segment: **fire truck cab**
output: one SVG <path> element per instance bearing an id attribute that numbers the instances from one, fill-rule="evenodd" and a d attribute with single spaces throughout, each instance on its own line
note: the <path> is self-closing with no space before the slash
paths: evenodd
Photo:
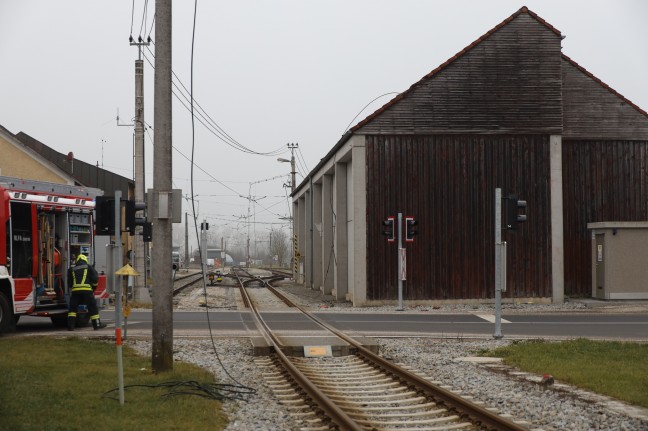
<path id="1" fill-rule="evenodd" d="M 66 326 L 69 289 L 67 281 L 67 270 L 80 253 L 86 254 L 90 263 L 94 263 L 94 241 L 95 237 L 93 212 L 95 205 L 94 196 L 101 194 L 100 190 L 59 184 L 13 179 L 3 176 L 0 180 L 0 333 L 14 329 L 20 316 L 26 315 L 50 317 L 55 326 Z M 108 297 L 105 275 L 100 274 L 95 296 L 100 303 Z M 89 315 L 77 318 L 78 326 L 87 326 Z"/>

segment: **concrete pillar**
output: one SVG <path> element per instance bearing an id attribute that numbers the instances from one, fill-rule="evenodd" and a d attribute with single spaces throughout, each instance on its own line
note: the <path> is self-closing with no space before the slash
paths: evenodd
<path id="1" fill-rule="evenodd" d="M 327 295 L 331 295 L 334 285 L 334 264 L 335 260 L 333 244 L 333 214 L 334 210 L 333 205 L 333 175 L 324 175 L 322 178 L 322 197 L 321 202 L 322 216 L 322 236 L 321 240 L 322 244 L 321 250 L 322 256 L 322 272 L 323 276 L 322 285 L 322 292 Z"/>
<path id="2" fill-rule="evenodd" d="M 349 203 L 352 213 L 352 218 L 349 222 L 349 246 L 350 268 L 353 268 L 352 281 L 349 287 L 349 299 L 357 306 L 364 305 L 367 300 L 367 273 L 366 216 L 367 212 L 366 199 L 366 162 L 365 139 L 364 135 L 356 135 L 350 139 L 352 147 L 352 157 L 348 174 L 348 179 L 350 183 L 350 196 Z"/>
<path id="3" fill-rule="evenodd" d="M 294 201 L 292 204 L 292 223 L 290 243 L 290 255 L 292 258 L 291 262 L 291 266 L 292 276 L 293 280 L 299 283 L 299 268 L 297 256 L 299 251 L 298 246 L 297 231 L 298 233 L 298 214 L 299 210 L 298 201 Z"/>
<path id="4" fill-rule="evenodd" d="M 299 255 L 297 258 L 297 262 L 300 274 L 298 282 L 304 284 L 306 283 L 305 274 L 306 267 L 304 263 L 306 244 L 307 231 L 306 218 L 306 200 L 305 195 L 298 199 L 297 223 L 296 228 Z"/>
<path id="5" fill-rule="evenodd" d="M 333 219 L 334 247 L 336 259 L 333 263 L 335 268 L 334 279 L 334 285 L 332 293 L 336 299 L 340 300 L 345 299 L 348 292 L 348 270 L 349 266 L 348 257 L 348 245 L 347 224 L 348 220 L 347 191 L 347 165 L 344 163 L 335 163 L 335 175 L 333 179 L 333 205 L 335 216 Z"/>
<path id="6" fill-rule="evenodd" d="M 313 217 L 312 194 L 312 189 L 309 189 L 305 194 L 305 217 L 304 221 L 305 225 L 304 240 L 304 247 L 302 255 L 304 270 L 304 282 L 308 287 L 313 288 L 313 270 L 312 270 L 314 258 L 313 253 L 313 244 L 314 234 Z"/>
<path id="7" fill-rule="evenodd" d="M 313 278 L 312 287 L 315 289 L 321 290 L 323 279 L 322 263 L 323 259 L 322 250 L 322 236 L 323 232 L 322 225 L 322 183 L 313 183 L 312 186 L 313 210 L 313 242 L 312 246 L 313 254 Z"/>
<path id="8" fill-rule="evenodd" d="M 552 299 L 553 303 L 564 303 L 564 256 L 563 203 L 562 156 L 562 136 L 553 134 L 550 138 L 550 193 L 551 215 L 551 248 L 552 270 Z"/>
<path id="9" fill-rule="evenodd" d="M 144 76 L 143 78 L 144 71 L 143 60 L 135 60 L 135 111 L 134 126 L 135 130 L 134 135 L 134 175 L 135 179 L 134 200 L 137 202 L 145 202 L 145 175 L 144 152 Z M 135 230 L 136 235 L 132 237 L 134 257 L 132 265 L 135 270 L 141 275 L 134 278 L 135 285 L 133 295 L 135 300 L 142 303 L 152 304 L 152 300 L 147 289 L 145 263 L 146 258 L 145 249 L 145 245 L 141 235 L 143 228 L 139 225 Z M 142 217 L 146 214 L 142 212 L 137 215 Z"/>

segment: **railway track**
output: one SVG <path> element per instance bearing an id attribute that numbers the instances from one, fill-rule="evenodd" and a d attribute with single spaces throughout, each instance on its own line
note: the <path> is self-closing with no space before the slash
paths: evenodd
<path id="1" fill-rule="evenodd" d="M 174 297 L 188 288 L 201 281 L 202 279 L 202 273 L 196 273 L 180 277 L 176 277 L 174 281 L 173 294 Z"/>
<path id="2" fill-rule="evenodd" d="M 259 330 L 275 352 L 273 357 L 257 360 L 258 364 L 267 367 L 266 379 L 277 397 L 287 406 L 304 430 L 421 430 L 470 430 L 515 431 L 529 430 L 522 423 L 518 423 L 429 380 L 413 371 L 405 369 L 372 352 L 359 342 L 317 318 L 272 287 L 271 283 L 238 267 L 232 272 L 239 282 L 241 294 Z M 268 326 L 247 290 L 252 280 L 264 284 L 267 289 L 288 305 L 299 310 L 318 325 L 354 348 L 357 354 L 343 357 L 291 357 L 285 354 L 281 339 Z"/>

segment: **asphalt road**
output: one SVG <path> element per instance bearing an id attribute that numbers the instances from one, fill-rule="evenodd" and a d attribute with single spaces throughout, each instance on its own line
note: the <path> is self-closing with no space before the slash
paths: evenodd
<path id="1" fill-rule="evenodd" d="M 473 336 L 492 337 L 495 332 L 494 315 L 463 313 L 376 313 L 364 312 L 356 313 L 328 312 L 316 314 L 327 322 L 343 330 L 356 335 L 373 336 L 419 336 L 460 338 Z M 503 314 L 501 331 L 504 338 L 581 338 L 648 341 L 648 313 L 580 313 L 561 312 L 557 313 L 517 314 Z M 232 311 L 197 312 L 175 311 L 173 315 L 174 336 L 207 336 L 210 330 L 216 336 L 247 336 L 257 334 L 248 312 Z M 262 314 L 270 327 L 287 335 L 308 335 L 317 331 L 319 327 L 296 312 L 268 312 Z M 126 322 L 127 334 L 146 337 L 151 335 L 152 315 L 151 311 L 134 311 Z M 68 332 L 53 327 L 49 319 L 22 316 L 18 324 L 17 333 Z M 103 310 L 101 319 L 110 326 L 95 333 L 109 335 L 114 328 L 115 312 Z M 89 328 L 84 328 L 76 332 L 96 332 Z"/>

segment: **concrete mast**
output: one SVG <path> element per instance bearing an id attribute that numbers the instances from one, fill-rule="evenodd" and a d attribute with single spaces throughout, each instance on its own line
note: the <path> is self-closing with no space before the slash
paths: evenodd
<path id="1" fill-rule="evenodd" d="M 153 298 L 152 366 L 153 372 L 165 372 L 173 369 L 173 305 L 171 253 L 172 249 L 172 220 L 170 214 L 172 158 L 172 0 L 157 0 L 155 31 L 157 43 L 156 48 L 154 90 L 154 121 L 155 127 L 154 142 L 154 183 L 152 193 L 153 204 L 148 216 L 153 225 L 153 233 L 152 274 L 154 274 L 152 293 Z"/>

